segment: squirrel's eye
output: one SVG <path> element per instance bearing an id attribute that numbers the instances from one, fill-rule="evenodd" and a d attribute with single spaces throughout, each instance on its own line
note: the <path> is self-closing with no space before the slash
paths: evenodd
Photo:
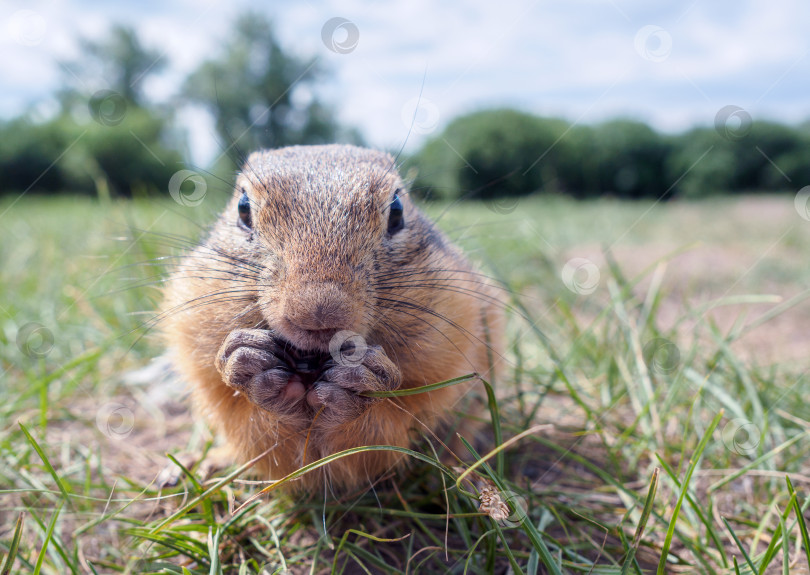
<path id="1" fill-rule="evenodd" d="M 245 191 L 243 193 L 238 203 L 239 224 L 248 229 L 252 228 L 251 214 L 250 201 Z"/>
<path id="2" fill-rule="evenodd" d="M 402 201 L 396 193 L 393 200 L 390 205 L 389 210 L 388 233 L 392 235 L 400 230 L 404 228 L 403 206 Z"/>

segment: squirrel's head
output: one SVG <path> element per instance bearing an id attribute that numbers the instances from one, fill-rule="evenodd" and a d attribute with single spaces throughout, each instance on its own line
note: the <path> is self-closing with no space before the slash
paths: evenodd
<path id="1" fill-rule="evenodd" d="M 251 154 L 237 179 L 234 196 L 220 219 L 217 234 L 231 256 L 243 259 L 257 280 L 254 287 L 259 310 L 268 327 L 299 349 L 326 352 L 335 333 L 348 330 L 364 336 L 383 318 L 385 306 L 380 306 L 380 284 L 389 284 L 404 266 L 410 267 L 428 259 L 430 247 L 443 243 L 432 225 L 412 204 L 391 156 L 385 153 L 351 146 L 330 145 L 285 148 Z"/>

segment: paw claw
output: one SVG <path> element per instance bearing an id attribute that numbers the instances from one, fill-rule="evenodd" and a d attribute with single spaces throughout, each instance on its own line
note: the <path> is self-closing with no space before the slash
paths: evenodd
<path id="1" fill-rule="evenodd" d="M 344 365 L 336 364 L 328 368 L 307 396 L 307 400 L 310 405 L 326 405 L 327 419 L 347 421 L 356 418 L 379 399 L 358 395 L 364 392 L 396 389 L 400 384 L 401 377 L 398 369 L 379 346 L 369 346 L 361 364 Z"/>
<path id="2" fill-rule="evenodd" d="M 269 330 L 235 330 L 227 336 L 217 355 L 216 367 L 222 376 L 224 383 L 244 396 L 254 404 L 268 411 L 286 410 L 303 396 L 300 380 L 297 384 L 293 381 L 294 375 L 290 370 L 285 360 L 280 357 L 283 352 Z"/>
<path id="3" fill-rule="evenodd" d="M 302 417 L 306 416 L 305 406 L 309 406 L 310 412 L 324 410 L 324 419 L 331 421 L 347 421 L 357 418 L 379 399 L 361 396 L 363 392 L 396 389 L 400 384 L 400 371 L 380 346 L 368 346 L 360 362 L 354 360 L 348 363 L 332 360 L 321 363 L 317 370 L 309 369 L 311 362 L 307 361 L 305 370 L 297 370 L 295 359 L 302 360 L 296 353 L 287 353 L 272 332 L 267 330 L 239 329 L 232 332 L 227 336 L 216 356 L 216 367 L 222 376 L 224 383 L 247 398 L 253 404 L 275 413 L 301 413 Z"/>

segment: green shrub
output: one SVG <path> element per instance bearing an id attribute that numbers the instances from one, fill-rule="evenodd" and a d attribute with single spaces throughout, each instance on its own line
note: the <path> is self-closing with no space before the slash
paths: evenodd
<path id="1" fill-rule="evenodd" d="M 568 124 L 562 120 L 539 117 L 515 110 L 500 109 L 473 113 L 453 120 L 441 134 L 428 141 L 408 162 L 417 169 L 415 188 L 418 193 L 447 199 L 521 196 L 539 192 L 559 192 L 581 197 L 608 195 L 617 197 L 666 199 L 676 195 L 695 197 L 726 192 L 797 189 L 810 183 L 810 138 L 807 131 L 765 121 L 728 127 L 695 128 L 677 136 L 662 135 L 642 122 L 626 119 L 616 119 L 592 126 Z"/>

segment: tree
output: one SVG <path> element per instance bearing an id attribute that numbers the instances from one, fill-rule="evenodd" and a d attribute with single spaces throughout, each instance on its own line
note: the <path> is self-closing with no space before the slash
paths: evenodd
<path id="1" fill-rule="evenodd" d="M 166 60 L 158 50 L 149 49 L 143 46 L 133 28 L 116 24 L 102 41 L 80 40 L 81 56 L 77 61 L 63 63 L 68 73 L 65 78 L 69 84 L 74 84 L 74 88 L 66 90 L 63 94 L 79 93 L 84 95 L 88 92 L 93 93 L 101 89 L 106 89 L 119 95 L 128 105 L 146 107 L 143 90 L 147 78 L 158 73 L 166 67 Z M 80 86 L 75 86 L 75 78 L 81 78 Z"/>
<path id="2" fill-rule="evenodd" d="M 116 195 L 130 196 L 141 191 L 165 190 L 172 175 L 181 166 L 181 156 L 177 151 L 182 145 L 181 138 L 171 127 L 173 116 L 169 108 L 155 106 L 146 101 L 143 90 L 146 79 L 161 70 L 167 64 L 159 51 L 144 47 L 133 28 L 116 25 L 102 41 L 81 40 L 82 55 L 77 61 L 65 63 L 67 86 L 58 93 L 63 110 L 52 122 L 57 131 L 71 135 L 61 138 L 68 142 L 74 141 L 61 163 L 70 189 L 83 189 L 91 182 L 99 196 Z M 77 118 L 87 118 L 88 112 L 93 121 L 77 125 Z"/>
<path id="3" fill-rule="evenodd" d="M 418 167 L 416 188 L 444 198 L 489 198 L 524 195 L 541 190 L 559 189 L 565 186 L 558 173 L 563 159 L 569 152 L 567 142 L 563 137 L 569 126 L 562 120 L 542 118 L 514 110 L 502 109 L 478 112 L 453 120 L 438 137 L 429 140 L 413 160 Z"/>
<path id="4" fill-rule="evenodd" d="M 280 44 L 269 21 L 263 15 L 248 13 L 238 18 L 220 59 L 205 61 L 186 81 L 182 92 L 188 100 L 202 105 L 212 114 L 223 148 L 227 150 L 232 145 L 242 150 L 250 151 L 261 148 L 300 144 L 329 143 L 341 136 L 333 114 L 312 92 L 324 73 L 315 59 L 304 59 L 289 54 Z M 349 134 L 347 139 L 358 140 L 356 134 Z"/>
<path id="5" fill-rule="evenodd" d="M 646 197 L 662 198 L 671 194 L 671 183 L 667 180 L 664 168 L 666 159 L 670 151 L 670 146 L 664 138 L 644 123 L 631 120 L 617 119 L 600 124 L 593 129 L 593 138 L 592 145 L 596 153 L 590 158 L 597 163 L 596 171 L 598 175 L 597 189 L 621 197 L 637 198 Z"/>

